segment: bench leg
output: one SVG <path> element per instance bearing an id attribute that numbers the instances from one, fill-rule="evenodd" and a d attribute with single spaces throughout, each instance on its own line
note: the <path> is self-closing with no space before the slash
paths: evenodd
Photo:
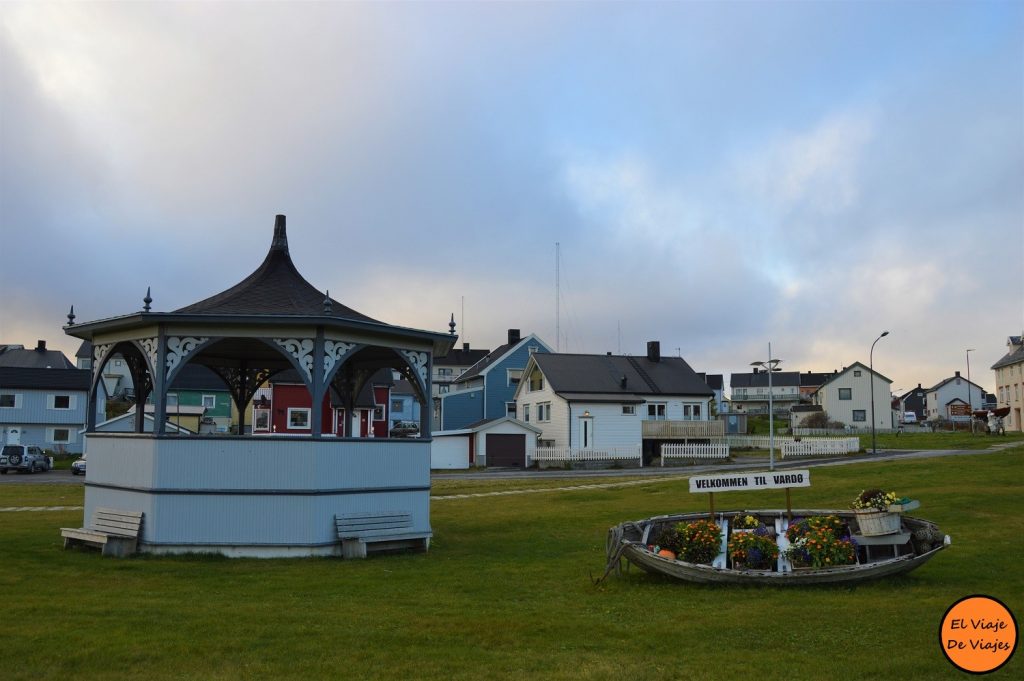
<path id="1" fill-rule="evenodd" d="M 366 558 L 366 543 L 360 539 L 349 539 L 345 540 L 342 540 L 342 557 L 346 559 L 355 558 Z"/>

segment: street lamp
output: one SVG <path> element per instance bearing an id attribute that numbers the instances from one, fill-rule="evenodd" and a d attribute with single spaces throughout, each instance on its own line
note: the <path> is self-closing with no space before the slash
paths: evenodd
<path id="1" fill-rule="evenodd" d="M 876 428 L 874 400 L 873 381 L 874 376 L 873 365 L 873 350 L 876 343 L 882 338 L 888 335 L 889 331 L 883 331 L 879 337 L 872 343 L 869 355 L 870 387 L 871 393 L 871 415 L 872 423 L 871 427 L 872 435 L 872 455 L 877 454 L 876 443 Z"/>
<path id="2" fill-rule="evenodd" d="M 974 433 L 974 426 L 973 405 L 971 391 L 970 370 L 969 353 L 976 350 L 974 349 L 966 349 L 967 373 L 967 381 L 968 403 L 968 415 L 971 426 L 972 436 Z"/>
<path id="3" fill-rule="evenodd" d="M 770 471 L 774 471 L 774 419 L 773 406 L 772 373 L 778 371 L 782 371 L 776 366 L 783 360 L 771 358 L 771 344 L 769 341 L 768 348 L 768 361 L 753 361 L 750 366 L 756 366 L 761 367 L 768 372 L 769 402 L 769 428 L 770 432 L 769 451 L 769 467 Z"/>

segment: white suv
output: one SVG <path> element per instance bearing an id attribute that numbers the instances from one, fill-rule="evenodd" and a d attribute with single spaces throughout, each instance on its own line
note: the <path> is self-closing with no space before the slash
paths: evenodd
<path id="1" fill-rule="evenodd" d="M 29 472 L 30 473 L 46 471 L 50 470 L 51 466 L 50 460 L 39 447 L 20 445 L 5 445 L 0 452 L 0 474 L 6 474 L 9 470 Z"/>

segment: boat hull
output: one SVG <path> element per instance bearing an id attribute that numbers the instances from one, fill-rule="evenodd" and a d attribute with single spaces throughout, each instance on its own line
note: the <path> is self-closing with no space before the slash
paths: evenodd
<path id="1" fill-rule="evenodd" d="M 707 584 L 750 584 L 780 586 L 847 584 L 885 578 L 907 573 L 926 563 L 949 543 L 949 538 L 924 551 L 866 563 L 821 569 L 801 568 L 786 571 L 754 570 L 741 570 L 685 562 L 658 555 L 649 549 L 645 540 L 664 525 L 707 518 L 706 512 L 655 517 L 621 524 L 609 529 L 608 556 L 610 565 L 623 558 L 645 571 L 691 582 Z M 852 512 L 820 509 L 793 510 L 793 516 L 835 515 L 852 520 Z M 937 533 L 937 526 L 925 520 L 903 516 L 903 528 L 912 532 L 926 528 Z M 773 509 L 724 513 L 727 517 L 738 513 L 757 515 L 762 517 L 781 516 L 787 512 Z"/>

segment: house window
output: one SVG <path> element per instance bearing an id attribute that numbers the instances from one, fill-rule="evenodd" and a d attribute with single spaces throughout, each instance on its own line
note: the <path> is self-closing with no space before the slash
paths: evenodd
<path id="1" fill-rule="evenodd" d="M 438 368 L 437 372 L 439 377 L 452 377 L 452 368 Z"/>
<path id="2" fill-rule="evenodd" d="M 403 404 L 403 400 L 392 400 L 391 405 L 391 412 L 404 412 Z"/>
<path id="3" fill-rule="evenodd" d="M 166 403 L 168 407 L 174 406 L 178 405 L 178 395 L 175 393 L 168 393 Z"/>
<path id="4" fill-rule="evenodd" d="M 53 428 L 51 434 L 50 441 L 54 443 L 70 443 L 70 429 L 64 428 Z"/>
<path id="5" fill-rule="evenodd" d="M 635 405 L 622 405 L 622 415 L 635 415 Z"/>
<path id="6" fill-rule="evenodd" d="M 647 420 L 666 420 L 666 403 L 648 403 L 647 408 Z"/>
<path id="7" fill-rule="evenodd" d="M 17 395 L 9 393 L 0 394 L 0 408 L 15 408 L 17 405 Z"/>
<path id="8" fill-rule="evenodd" d="M 861 370 L 854 370 L 854 377 L 861 377 L 862 373 Z"/>
<path id="9" fill-rule="evenodd" d="M 530 422 L 530 404 L 524 404 L 522 412 L 523 414 L 523 422 Z"/>
<path id="10" fill-rule="evenodd" d="M 852 414 L 852 418 L 853 422 L 866 422 L 866 410 L 853 410 Z"/>
<path id="11" fill-rule="evenodd" d="M 71 409 L 71 397 L 68 395 L 52 395 L 52 409 Z"/>
<path id="12" fill-rule="evenodd" d="M 253 430 L 256 432 L 270 432 L 270 410 L 265 408 L 254 409 Z"/>
<path id="13" fill-rule="evenodd" d="M 206 409 L 211 409 L 215 408 L 216 404 L 216 395 L 204 394 L 202 397 L 202 406 Z"/>
<path id="14" fill-rule="evenodd" d="M 550 402 L 540 403 L 537 406 L 537 422 L 546 422 L 550 421 Z"/>
<path id="15" fill-rule="evenodd" d="M 516 404 L 513 400 L 513 402 L 506 402 L 506 414 L 508 417 L 515 418 L 516 416 Z"/>
<path id="16" fill-rule="evenodd" d="M 531 355 L 535 353 L 539 350 L 539 346 L 528 346 L 528 351 Z"/>
<path id="17" fill-rule="evenodd" d="M 122 367 L 123 365 L 123 360 L 119 359 L 115 359 L 117 360 L 114 360 L 114 366 L 117 367 Z"/>
<path id="18" fill-rule="evenodd" d="M 310 414 L 311 410 L 308 408 L 290 408 L 287 410 L 288 424 L 288 428 L 298 430 L 306 430 L 310 428 Z"/>
<path id="19" fill-rule="evenodd" d="M 507 386 L 512 387 L 518 386 L 519 382 L 520 383 L 523 371 L 522 369 L 507 369 Z"/>
<path id="20" fill-rule="evenodd" d="M 683 404 L 683 420 L 701 420 L 701 404 Z"/>
<path id="21" fill-rule="evenodd" d="M 444 394 L 449 393 L 450 389 L 450 385 L 440 385 L 439 384 L 438 389 L 439 394 Z"/>
<path id="22" fill-rule="evenodd" d="M 533 391 L 544 390 L 544 385 L 543 374 L 539 371 L 535 370 L 530 377 L 529 390 Z"/>
<path id="23" fill-rule="evenodd" d="M 373 412 L 373 421 L 380 421 L 385 420 L 385 409 L 384 405 L 375 405 Z"/>
<path id="24" fill-rule="evenodd" d="M 852 400 L 852 388 L 838 388 L 838 400 Z"/>

